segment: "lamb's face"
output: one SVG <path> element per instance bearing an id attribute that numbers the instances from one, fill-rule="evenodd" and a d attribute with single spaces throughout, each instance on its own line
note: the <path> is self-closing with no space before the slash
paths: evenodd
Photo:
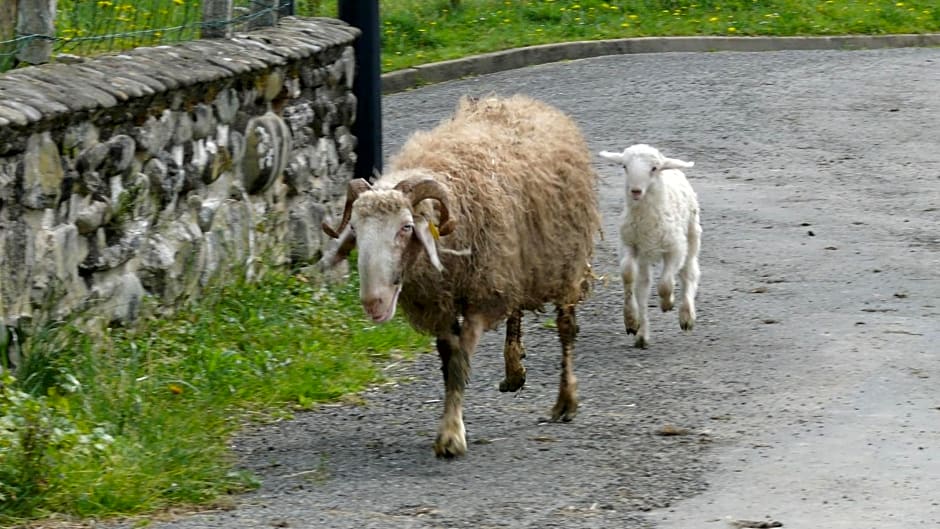
<path id="1" fill-rule="evenodd" d="M 645 153 L 625 156 L 623 163 L 626 179 L 626 186 L 627 196 L 634 201 L 639 201 L 645 196 L 651 186 L 655 184 L 663 165 L 661 158 Z"/>
<path id="2" fill-rule="evenodd" d="M 401 192 L 389 190 L 364 193 L 354 204 L 350 221 L 350 228 L 355 233 L 358 250 L 358 269 L 360 276 L 360 300 L 365 311 L 375 323 L 386 323 L 394 316 L 402 283 L 403 255 L 414 237 L 415 221 L 407 200 Z"/>
<path id="3" fill-rule="evenodd" d="M 676 169 L 692 167 L 694 163 L 665 157 L 656 149 L 646 144 L 637 144 L 629 147 L 621 153 L 602 151 L 599 155 L 622 166 L 626 177 L 626 191 L 628 200 L 636 202 L 641 200 L 658 182 L 662 171 L 668 169 Z"/>

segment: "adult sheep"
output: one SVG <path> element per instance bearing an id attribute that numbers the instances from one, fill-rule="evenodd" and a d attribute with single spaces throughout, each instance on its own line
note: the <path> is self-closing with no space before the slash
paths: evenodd
<path id="1" fill-rule="evenodd" d="M 562 347 L 562 370 L 558 397 L 550 415 L 553 421 L 569 421 L 577 414 L 576 380 L 573 371 L 573 350 L 576 333 L 575 306 L 585 295 L 591 276 L 590 261 L 600 224 L 591 156 L 576 124 L 558 109 L 519 94 L 510 98 L 460 99 L 455 115 L 432 130 L 416 132 L 390 162 L 390 170 L 372 185 L 362 178 L 350 181 L 343 218 L 335 230 L 324 224 L 324 232 L 340 241 L 337 250 L 323 259 L 335 265 L 357 245 L 361 304 L 377 324 L 391 320 L 399 303 L 413 328 L 435 336 L 445 382 L 444 410 L 433 449 L 440 458 L 463 455 L 467 447 L 461 404 L 472 357 L 482 333 L 508 319 L 505 346 L 506 378 L 500 386 L 501 391 L 518 390 L 525 381 L 521 335 L 522 310 L 540 310 L 547 302 L 556 305 L 558 331 Z"/>

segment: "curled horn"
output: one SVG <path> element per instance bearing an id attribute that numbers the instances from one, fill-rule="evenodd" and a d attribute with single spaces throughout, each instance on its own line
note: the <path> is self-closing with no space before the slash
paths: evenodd
<path id="1" fill-rule="evenodd" d="M 425 178 L 421 179 L 411 179 L 400 182 L 395 188 L 410 197 L 413 206 L 426 199 L 433 199 L 439 201 L 441 214 L 438 230 L 440 236 L 445 236 L 453 232 L 456 227 L 456 221 L 450 217 L 450 196 L 445 186 L 433 178 Z"/>
<path id="2" fill-rule="evenodd" d="M 322 229 L 330 238 L 337 239 L 346 227 L 350 219 L 352 206 L 355 201 L 361 193 L 369 190 L 372 188 L 367 180 L 359 178 L 351 180 L 348 185 L 347 192 L 347 197 L 340 225 L 334 230 L 324 221 L 321 225 Z"/>

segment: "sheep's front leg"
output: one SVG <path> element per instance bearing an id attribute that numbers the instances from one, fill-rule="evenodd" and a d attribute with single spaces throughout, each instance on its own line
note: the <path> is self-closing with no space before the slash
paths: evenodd
<path id="1" fill-rule="evenodd" d="M 568 422 L 576 416 L 578 407 L 577 390 L 577 380 L 573 371 L 574 351 L 574 344 L 578 329 L 575 316 L 575 305 L 557 306 L 557 328 L 562 347 L 562 357 L 560 383 L 557 401 L 552 410 L 552 420 Z"/>
<path id="2" fill-rule="evenodd" d="M 444 413 L 439 426 L 434 446 L 434 451 L 438 457 L 453 457 L 465 454 L 467 449 L 465 429 L 462 417 L 462 409 L 463 395 L 470 372 L 470 359 L 478 343 L 483 327 L 479 318 L 466 317 L 462 327 L 454 323 L 454 332 L 437 337 L 437 347 L 441 359 L 445 385 Z"/>
<path id="3" fill-rule="evenodd" d="M 622 248 L 623 253 L 620 262 L 621 275 L 623 283 L 624 293 L 623 318 L 625 329 L 628 334 L 637 334 L 638 322 L 636 318 L 637 312 L 637 303 L 634 294 L 635 287 L 634 283 L 637 273 L 637 265 L 630 248 Z"/>
<path id="4" fill-rule="evenodd" d="M 689 230 L 688 251 L 684 265 L 680 272 L 680 283 L 683 293 L 683 300 L 679 312 L 680 329 L 687 331 L 693 329 L 696 318 L 695 301 L 700 275 L 698 256 L 700 248 L 701 228 L 696 221 Z"/>
<path id="5" fill-rule="evenodd" d="M 651 282 L 651 264 L 646 262 L 638 264 L 635 286 L 637 311 L 636 318 L 638 325 L 636 332 L 635 348 L 646 348 L 649 342 L 648 327 L 648 315 L 647 306 L 649 301 Z"/>
<path id="6" fill-rule="evenodd" d="M 522 333 L 521 325 L 522 317 L 522 311 L 516 309 L 507 320 L 504 350 L 505 370 L 505 377 L 498 387 L 501 392 L 517 391 L 524 386 L 526 378 L 526 370 L 522 363 L 525 356 L 524 346 L 521 341 Z"/>

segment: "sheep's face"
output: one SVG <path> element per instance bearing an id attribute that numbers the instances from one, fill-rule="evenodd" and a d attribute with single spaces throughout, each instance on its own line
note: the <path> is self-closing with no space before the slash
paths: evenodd
<path id="1" fill-rule="evenodd" d="M 358 269 L 360 276 L 360 299 L 364 309 L 375 323 L 386 323 L 394 316 L 402 283 L 404 253 L 412 242 L 415 232 L 415 223 L 411 209 L 404 195 L 396 191 L 387 190 L 366 193 L 359 197 L 353 207 L 350 223 L 350 228 L 355 235 L 358 248 Z"/>
<path id="2" fill-rule="evenodd" d="M 654 148 L 643 144 L 638 144 L 627 148 L 621 153 L 602 151 L 601 156 L 622 166 L 626 177 L 626 189 L 628 200 L 639 201 L 646 195 L 650 188 L 656 185 L 663 170 L 672 169 L 678 169 L 692 167 L 694 163 L 666 157 Z"/>

